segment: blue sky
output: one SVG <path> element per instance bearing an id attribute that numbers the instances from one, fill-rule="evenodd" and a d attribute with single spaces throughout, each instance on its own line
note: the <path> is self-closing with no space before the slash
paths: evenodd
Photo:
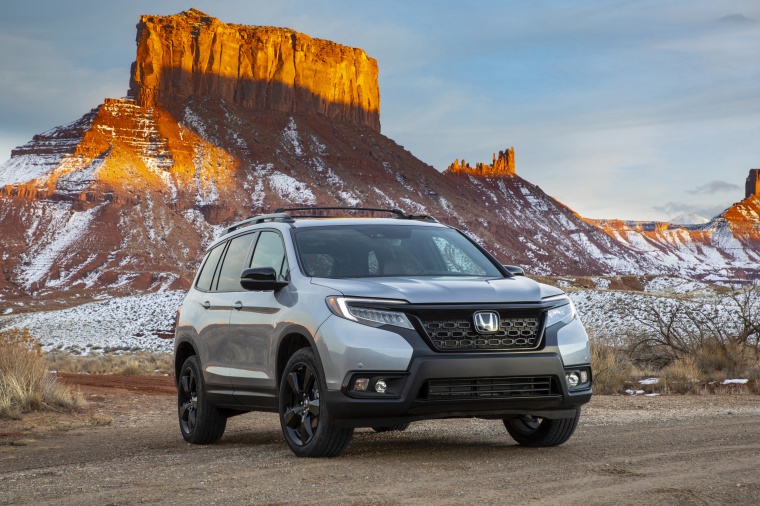
<path id="1" fill-rule="evenodd" d="M 128 87 L 129 68 L 135 54 L 135 25 L 140 14 L 173 14 L 194 6 L 228 23 L 285 26 L 321 38 L 363 48 L 380 63 L 382 132 L 441 171 L 456 158 L 489 162 L 493 152 L 515 145 L 518 173 L 587 218 L 668 219 L 685 212 L 697 212 L 710 217 L 741 198 L 748 169 L 760 167 L 760 1 L 540 1 L 267 1 L 83 0 L 1 1 L 0 9 L 0 162 L 7 160 L 13 147 L 25 143 L 36 133 L 75 120 L 108 97 L 124 96 Z"/>

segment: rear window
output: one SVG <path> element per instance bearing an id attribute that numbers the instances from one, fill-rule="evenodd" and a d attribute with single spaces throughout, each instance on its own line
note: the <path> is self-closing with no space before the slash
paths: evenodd
<path id="1" fill-rule="evenodd" d="M 295 239 L 301 263 L 307 276 L 335 278 L 368 277 L 464 276 L 473 277 L 502 277 L 501 272 L 476 246 L 459 232 L 451 228 L 397 225 L 342 225 L 306 228 L 295 231 Z"/>
<path id="2" fill-rule="evenodd" d="M 222 243 L 209 252 L 196 282 L 196 287 L 201 290 L 208 291 L 210 290 L 211 285 L 216 269 L 218 263 L 226 243 Z"/>

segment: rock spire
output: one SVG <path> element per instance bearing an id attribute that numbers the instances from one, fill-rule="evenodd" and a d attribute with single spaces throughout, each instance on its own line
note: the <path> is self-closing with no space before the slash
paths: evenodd
<path id="1" fill-rule="evenodd" d="M 749 174 L 746 180 L 745 187 L 745 198 L 749 198 L 753 196 L 760 197 L 760 169 L 750 169 Z"/>
<path id="2" fill-rule="evenodd" d="M 453 164 L 448 167 L 447 171 L 454 173 L 467 173 L 479 176 L 485 176 L 489 177 L 498 176 L 509 176 L 515 174 L 515 169 L 514 146 L 496 154 L 493 154 L 493 160 L 492 164 L 487 164 L 480 162 L 476 163 L 474 168 L 464 160 L 456 159 Z"/>

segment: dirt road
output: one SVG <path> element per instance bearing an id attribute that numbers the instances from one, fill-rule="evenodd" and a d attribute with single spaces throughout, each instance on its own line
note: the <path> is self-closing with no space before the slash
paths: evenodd
<path id="1" fill-rule="evenodd" d="M 595 396 L 574 436 L 562 447 L 547 449 L 521 449 L 510 439 L 500 422 L 475 420 L 418 422 L 404 432 L 377 434 L 366 428 L 357 431 L 345 457 L 328 460 L 296 459 L 285 446 L 275 414 L 252 414 L 231 419 L 225 436 L 219 444 L 202 448 L 185 444 L 176 426 L 172 388 L 168 378 L 84 378 L 76 380 L 91 404 L 87 412 L 74 415 L 32 414 L 19 421 L 0 421 L 0 504 L 309 504 L 637 504 L 760 504 L 760 396 L 746 395 L 635 397 Z"/>

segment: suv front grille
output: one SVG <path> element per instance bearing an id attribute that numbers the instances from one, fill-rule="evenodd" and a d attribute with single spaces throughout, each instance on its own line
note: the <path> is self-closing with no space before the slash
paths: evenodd
<path id="1" fill-rule="evenodd" d="M 428 400 L 444 400 L 531 397 L 540 396 L 558 395 L 558 388 L 556 383 L 549 375 L 540 377 L 508 377 L 440 379 L 428 381 L 427 388 L 422 390 L 421 397 Z"/>
<path id="2" fill-rule="evenodd" d="M 529 317 L 517 318 L 500 316 L 500 330 L 491 334 L 479 334 L 470 319 L 444 320 L 423 320 L 422 324 L 435 349 L 445 351 L 515 350 L 536 348 L 540 340 L 541 317 Z"/>

